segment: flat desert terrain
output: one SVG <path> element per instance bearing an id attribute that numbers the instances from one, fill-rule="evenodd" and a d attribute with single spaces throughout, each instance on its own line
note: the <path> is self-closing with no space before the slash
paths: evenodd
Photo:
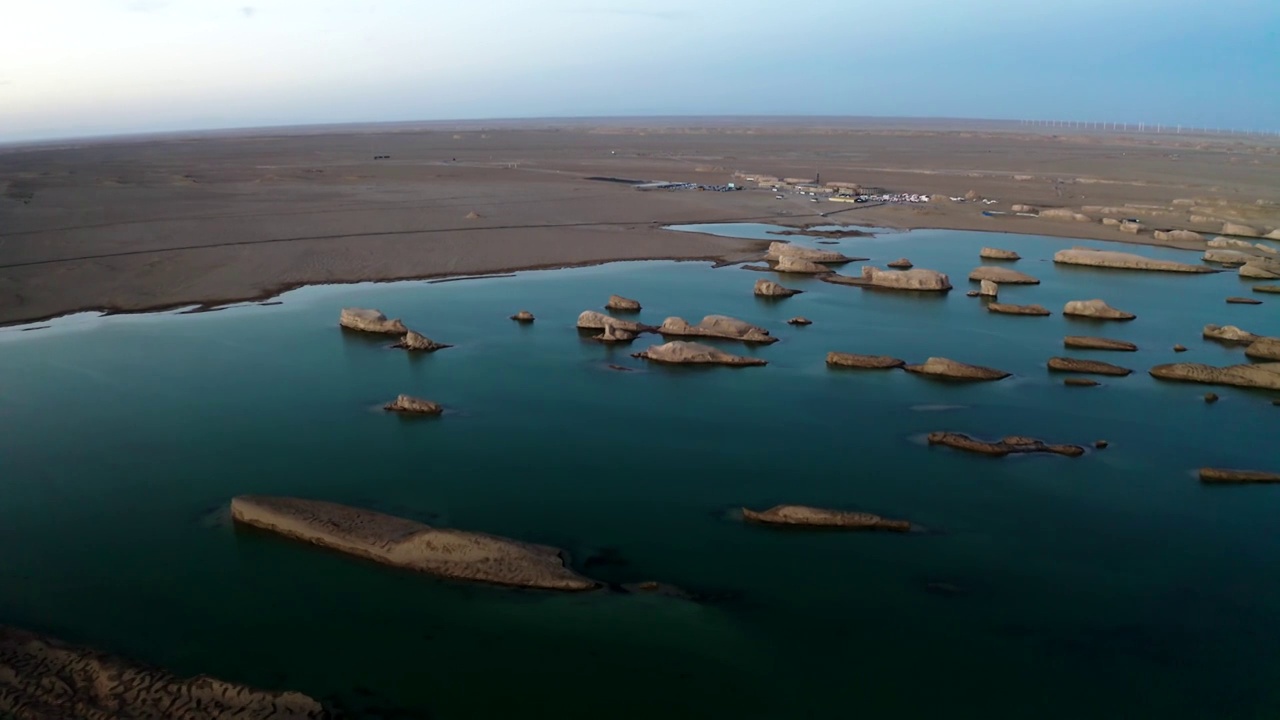
<path id="1" fill-rule="evenodd" d="M 297 285 L 469 275 L 635 259 L 701 259 L 734 262 L 758 257 L 761 243 L 661 230 L 668 224 L 728 221 L 969 229 L 1158 244 L 1154 230 L 1189 229 L 1213 238 L 1227 222 L 1246 224 L 1264 235 L 1280 226 L 1280 143 L 1274 138 L 1119 132 L 972 122 L 821 120 L 686 120 L 473 122 L 302 128 L 0 147 L 0 325 L 27 322 L 91 308 L 119 312 L 264 299 Z M 743 173 L 855 183 L 867 189 L 949 196 L 975 195 L 995 201 L 874 206 L 827 202 L 755 187 L 740 192 L 646 191 L 598 177 L 743 185 Z M 1071 209 L 1089 220 L 983 214 L 983 210 L 1009 212 L 1014 204 Z M 1106 218 L 1140 217 L 1145 230 L 1133 235 L 1101 221 Z M 1205 243 L 1182 239 L 1179 246 L 1197 250 Z"/>

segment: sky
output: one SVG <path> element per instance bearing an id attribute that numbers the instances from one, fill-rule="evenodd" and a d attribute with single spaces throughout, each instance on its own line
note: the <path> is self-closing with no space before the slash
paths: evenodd
<path id="1" fill-rule="evenodd" d="M 721 115 L 818 115 L 1123 121 L 1280 131 L 1280 2 L 1274 0 L 591 0 L 17 0 L 0 6 L 0 142 L 143 132 L 348 122 L 547 117 Z"/>

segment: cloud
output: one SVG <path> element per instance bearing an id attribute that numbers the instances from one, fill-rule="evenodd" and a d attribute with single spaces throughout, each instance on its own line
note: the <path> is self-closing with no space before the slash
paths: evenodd
<path id="1" fill-rule="evenodd" d="M 663 20 L 677 20 L 687 16 L 686 12 L 671 10 L 666 11 L 637 8 L 600 8 L 585 7 L 569 9 L 567 12 L 578 14 L 609 15 L 624 17 L 639 17 Z"/>
<path id="2" fill-rule="evenodd" d="M 244 6 L 240 8 L 241 14 L 246 18 L 252 18 L 256 13 L 256 8 L 251 6 Z"/>
<path id="3" fill-rule="evenodd" d="M 145 13 L 155 13 L 163 10 L 171 4 L 170 0 L 134 0 L 126 7 L 130 12 Z"/>

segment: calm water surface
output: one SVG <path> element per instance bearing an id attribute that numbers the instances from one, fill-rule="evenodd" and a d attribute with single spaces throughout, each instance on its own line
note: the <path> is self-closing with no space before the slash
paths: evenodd
<path id="1" fill-rule="evenodd" d="M 806 293 L 777 303 L 754 299 L 750 286 L 766 274 L 690 263 L 630 263 L 462 282 L 371 284 L 296 290 L 278 306 L 240 306 L 213 313 L 69 318 L 40 331 L 0 330 L 0 619 L 173 669 L 338 699 L 362 716 L 411 710 L 437 717 L 802 717 L 1275 718 L 1280 711 L 1280 487 L 1202 488 L 1192 471 L 1203 464 L 1277 470 L 1280 411 L 1265 393 L 1219 388 L 1220 403 L 1203 403 L 1204 386 L 1156 383 L 1144 370 L 1163 361 L 1244 362 L 1243 352 L 1200 340 L 1200 327 L 1212 322 L 1280 336 L 1276 305 L 1225 305 L 1225 296 L 1250 293 L 1234 274 L 1187 276 L 1054 267 L 1051 254 L 1072 242 L 1036 237 L 927 231 L 843 240 L 833 247 L 883 263 L 901 256 L 950 274 L 958 289 L 943 298 L 876 292 L 785 276 Z M 700 601 L 609 593 L 562 596 L 462 585 L 380 567 L 230 526 L 224 508 L 240 493 L 297 495 L 360 505 L 421 520 L 565 547 L 583 573 L 614 583 L 659 579 L 701 595 Z M 660 368 L 628 356 L 653 341 L 608 348 L 580 338 L 572 322 L 582 309 L 600 309 L 610 292 L 640 299 L 645 323 L 722 312 L 764 325 L 783 341 L 748 351 L 770 360 L 766 368 Z M 864 510 L 912 520 L 929 531 L 910 535 L 780 532 L 742 524 L 733 511 L 785 502 Z M 952 386 L 897 372 L 829 371 L 823 361 L 829 350 L 895 355 L 915 362 L 936 354 L 1013 371 L 1000 383 Z M 1002 288 L 1002 301 L 1049 306 L 1052 318 L 994 316 L 963 292 L 983 244 L 1016 249 L 1042 286 Z M 923 445 L 921 435 L 943 429 L 992 436 L 1015 433 L 1084 444 L 1105 437 L 1112 447 L 1080 457 L 979 458 Z M 1139 353 L 1069 352 L 1138 369 L 1093 389 L 1066 388 L 1043 367 L 1067 334 L 1100 334 L 1138 342 Z M 376 307 L 454 348 L 418 357 L 335 327 L 340 307 Z M 441 420 L 405 421 L 377 409 L 401 391 L 442 401 L 451 411 Z M 1064 319 L 1063 302 L 1096 297 L 1140 316 L 1126 325 Z M 1194 261 L 1195 255 L 1142 247 L 1143 254 Z M 506 319 L 521 308 L 539 317 L 530 327 Z M 760 226 L 714 230 L 769 237 Z M 814 320 L 809 328 L 784 324 L 794 314 Z"/>

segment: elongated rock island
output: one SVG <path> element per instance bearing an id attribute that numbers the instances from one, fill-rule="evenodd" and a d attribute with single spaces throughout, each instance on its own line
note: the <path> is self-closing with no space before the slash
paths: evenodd
<path id="1" fill-rule="evenodd" d="M 924 364 L 912 365 L 906 365 L 904 369 L 913 373 L 950 379 L 970 381 L 996 381 L 1009 377 L 1010 373 L 992 368 L 967 364 L 941 357 L 929 357 Z"/>
<path id="2" fill-rule="evenodd" d="M 1268 483 L 1280 483 L 1280 473 L 1259 471 L 1218 468 L 1201 468 L 1198 473 L 1201 482 L 1209 484 L 1245 484 Z"/>
<path id="3" fill-rule="evenodd" d="M 911 528 L 910 521 L 887 519 L 871 513 L 843 511 L 796 505 L 778 505 L 764 511 L 754 511 L 744 507 L 742 511 L 745 520 L 755 523 L 796 527 L 839 528 L 855 530 L 883 530 L 899 532 L 908 532 Z"/>
<path id="4" fill-rule="evenodd" d="M 1054 263 L 1115 269 L 1168 272 L 1197 274 L 1198 273 L 1214 273 L 1215 269 L 1203 266 L 1145 257 L 1136 254 L 1080 247 L 1058 251 L 1054 256 Z"/>
<path id="5" fill-rule="evenodd" d="M 560 591 L 582 591 L 596 589 L 600 584 L 577 574 L 565 566 L 561 551 L 555 548 L 474 532 L 436 528 L 411 520 L 329 502 L 288 497 L 238 496 L 231 501 L 231 514 L 235 521 L 299 540 L 385 564 L 448 578 L 509 586 Z"/>
<path id="6" fill-rule="evenodd" d="M 1029 285 L 1040 284 L 1040 280 L 1034 276 L 1005 267 L 984 265 L 974 269 L 969 275 L 969 280 L 975 282 L 986 280 L 1002 284 L 1022 284 Z"/>
<path id="7" fill-rule="evenodd" d="M 410 331 L 400 319 L 389 319 L 381 312 L 375 309 L 353 308 L 345 308 L 341 310 L 339 322 L 340 326 L 347 329 L 364 332 L 384 334 L 404 335 Z"/>
<path id="8" fill-rule="evenodd" d="M 1047 366 L 1050 371 L 1105 375 L 1112 376 L 1129 376 L 1133 370 L 1102 361 L 1062 357 L 1053 357 L 1047 362 Z"/>
<path id="9" fill-rule="evenodd" d="M 1136 318 L 1135 314 L 1113 308 L 1101 299 L 1093 299 L 1089 300 L 1075 300 L 1067 302 L 1064 306 L 1063 315 L 1107 320 L 1129 321 Z"/>
<path id="10" fill-rule="evenodd" d="M 708 364 L 738 366 L 767 366 L 767 361 L 757 358 L 735 355 L 701 343 L 682 341 L 672 341 L 662 344 L 652 346 L 645 351 L 633 355 L 633 357 L 668 364 Z"/>
<path id="11" fill-rule="evenodd" d="M 867 355 L 832 351 L 827 354 L 826 363 L 830 366 L 864 369 L 887 369 L 900 368 L 906 365 L 904 360 L 888 356 L 878 355 Z"/>
<path id="12" fill-rule="evenodd" d="M 932 270 L 920 268 L 899 271 L 878 269 L 872 266 L 862 266 L 859 278 L 834 273 L 819 277 L 823 281 L 836 284 L 852 285 L 866 288 L 926 292 L 945 292 L 953 289 L 947 274 Z"/>
<path id="13" fill-rule="evenodd" d="M 1000 457 L 1012 454 L 1039 453 L 1057 454 L 1072 457 L 1083 455 L 1085 451 L 1082 446 L 1061 444 L 1049 444 L 1038 439 L 1020 436 L 1008 436 L 997 442 L 983 441 L 961 433 L 939 431 L 930 433 L 927 438 L 929 445 L 942 445 L 969 452 Z"/>
<path id="14" fill-rule="evenodd" d="M 681 317 L 667 317 L 659 329 L 660 334 L 667 336 L 695 336 L 720 338 L 738 340 L 751 343 L 766 344 L 777 342 L 778 338 L 771 336 L 768 330 L 759 327 L 738 319 L 720 315 L 707 315 L 696 325 L 691 325 Z"/>
<path id="15" fill-rule="evenodd" d="M 610 328 L 636 334 L 652 330 L 649 326 L 637 322 L 618 319 L 596 311 L 587 310 L 582 312 L 577 319 L 577 328 L 582 329 L 602 329 Z"/>
<path id="16" fill-rule="evenodd" d="M 1065 336 L 1063 341 L 1064 347 L 1074 348 L 1132 352 L 1138 349 L 1137 345 L 1130 342 L 1108 338 L 1084 336 Z"/>
<path id="17" fill-rule="evenodd" d="M 1149 371 L 1150 375 L 1158 379 L 1206 384 L 1280 390 L 1280 362 L 1244 364 L 1220 367 L 1196 363 L 1174 363 L 1155 366 Z"/>
<path id="18" fill-rule="evenodd" d="M 992 302 L 987 305 L 987 310 L 993 313 L 1014 315 L 1035 316 L 1050 316 L 1052 312 L 1040 305 L 1036 304 L 1025 305 L 1009 304 Z"/>
<path id="19" fill-rule="evenodd" d="M 774 241 L 770 243 L 765 258 L 772 260 L 777 260 L 785 256 L 822 264 L 837 264 L 849 262 L 853 259 L 836 251 L 809 248 L 785 242 Z"/>

